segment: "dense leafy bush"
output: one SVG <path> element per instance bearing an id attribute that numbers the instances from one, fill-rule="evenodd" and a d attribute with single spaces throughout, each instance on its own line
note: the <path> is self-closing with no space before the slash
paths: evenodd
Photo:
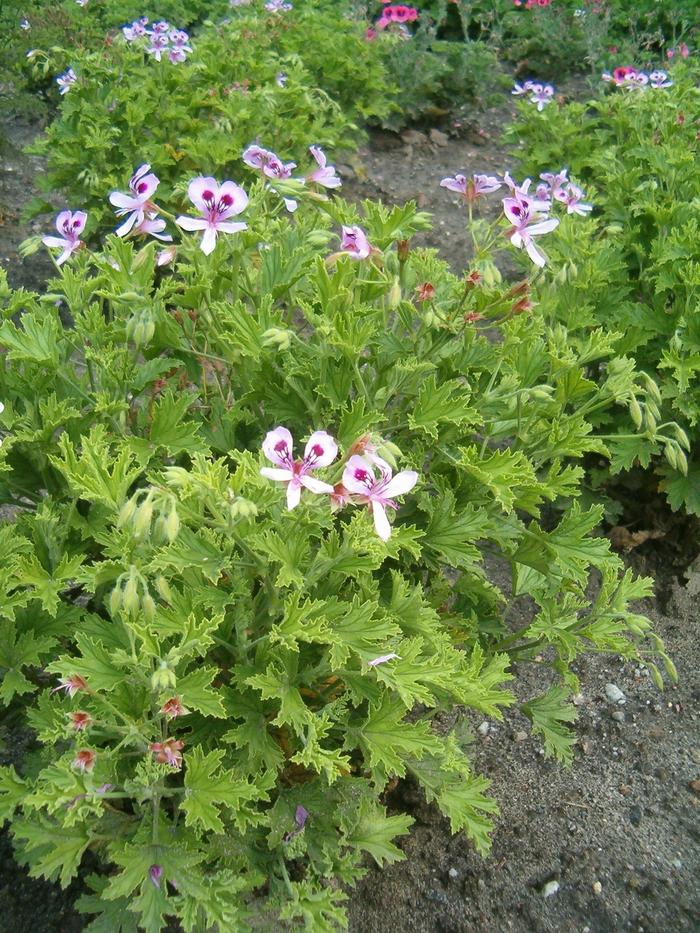
<path id="1" fill-rule="evenodd" d="M 2 501 L 17 508 L 16 522 L 2 528 L 1 701 L 25 713 L 42 746 L 19 770 L 0 769 L 0 809 L 31 872 L 67 884 L 88 848 L 101 856 L 109 872 L 92 878 L 80 909 L 101 915 L 98 929 L 128 927 L 132 911 L 146 931 L 162 930 L 165 917 L 177 917 L 185 930 L 247 928 L 246 917 L 268 909 L 313 931 L 342 926 L 343 887 L 361 877 L 366 854 L 381 864 L 403 857 L 394 840 L 409 830 L 409 816 L 387 812 L 384 794 L 395 778 L 409 775 L 483 853 L 497 806 L 469 762 L 467 729 L 432 730 L 435 715 L 457 704 L 495 718 L 514 698 L 507 688 L 511 660 L 540 664 L 543 687 L 522 708 L 550 754 L 568 763 L 573 757 L 573 659 L 588 649 L 671 665 L 646 621 L 628 603 L 650 593 L 650 580 L 633 579 L 603 539 L 591 536 L 602 511 L 579 507 L 582 455 L 609 450 L 588 419 L 594 414 L 647 397 L 629 361 L 615 357 L 607 326 L 595 329 L 577 350 L 562 325 L 528 313 L 530 284 L 502 285 L 491 274 L 495 233 L 477 223 L 478 268 L 457 279 L 432 251 L 410 249 L 410 238 L 428 222 L 412 205 L 390 210 L 366 201 L 363 212 L 299 186 L 300 206 L 291 221 L 262 179 L 245 195 L 205 178 L 189 190 L 206 212 L 225 192 L 248 230 L 223 232 L 208 256 L 196 232 L 156 263 L 155 247 L 108 237 L 102 254 L 78 246 L 84 217 L 61 218 L 71 255 L 43 297 L 1 288 Z M 512 587 L 505 593 L 489 580 L 484 556 L 512 570 Z M 303 462 L 290 463 L 281 426 L 291 429 L 299 453 L 312 431 L 331 432 L 311 439 Z M 534 606 L 523 628 L 509 621 L 513 603 Z M 598 385 L 585 376 L 587 367 L 604 360 L 608 378 Z M 369 473 L 402 471 L 369 487 Z M 339 225 L 345 225 L 340 249 L 328 254 Z M 389 530 L 384 509 L 398 515 Z"/>
<path id="2" fill-rule="evenodd" d="M 573 272 L 563 287 L 544 289 L 542 311 L 565 324 L 573 341 L 586 341 L 591 329 L 605 326 L 619 352 L 634 357 L 639 368 L 659 383 L 662 399 L 650 409 L 618 413 L 614 423 L 621 439 L 641 422 L 679 420 L 690 437 L 693 454 L 688 468 L 674 445 L 664 448 L 668 463 L 658 467 L 671 506 L 700 514 L 700 463 L 696 457 L 700 438 L 700 323 L 697 312 L 700 295 L 700 244 L 697 211 L 700 196 L 699 91 L 696 84 L 697 68 L 691 61 L 674 68 L 672 87 L 640 91 L 617 89 L 585 104 L 550 105 L 542 114 L 524 104 L 520 121 L 512 130 L 511 137 L 522 141 L 522 162 L 526 172 L 545 165 L 554 172 L 567 165 L 572 176 L 590 188 L 597 221 L 583 237 L 579 231 L 554 245 L 559 258 Z M 638 462 L 647 467 L 660 448 L 651 440 L 641 449 L 635 435 L 626 451 L 622 445 L 612 466 L 618 471 Z"/>
<path id="3" fill-rule="evenodd" d="M 151 20 L 165 19 L 183 29 L 188 29 L 209 17 L 223 15 L 229 8 L 226 0 L 207 2 L 199 0 L 101 0 L 81 6 L 72 0 L 55 3 L 44 0 L 11 0 L 0 5 L 0 103 L 24 115 L 38 104 L 37 90 L 53 100 L 55 93 L 54 76 L 69 67 L 75 53 L 98 49 L 111 39 L 123 25 L 144 15 Z M 53 70 L 33 69 L 26 54 L 35 49 L 52 50 Z"/>
<path id="4" fill-rule="evenodd" d="M 392 108 L 378 49 L 366 42 L 357 24 L 318 16 L 312 7 L 307 13 L 271 14 L 263 18 L 242 15 L 230 23 L 204 27 L 192 41 L 194 50 L 185 63 L 157 62 L 138 43 L 128 44 L 120 36 L 110 47 L 76 56 L 72 62 L 77 80 L 65 97 L 59 116 L 33 150 L 48 155 L 48 173 L 39 181 L 46 192 L 62 190 L 71 202 L 87 208 L 96 216 L 108 210 L 103 192 L 118 187 L 136 163 L 147 160 L 159 166 L 159 174 L 165 185 L 184 172 L 220 175 L 231 172 L 245 146 L 257 139 L 264 145 L 273 140 L 276 149 L 289 159 L 301 158 L 310 142 L 353 149 L 362 137 L 354 119 L 383 116 Z M 324 59 L 327 63 L 325 89 L 321 85 Z"/>

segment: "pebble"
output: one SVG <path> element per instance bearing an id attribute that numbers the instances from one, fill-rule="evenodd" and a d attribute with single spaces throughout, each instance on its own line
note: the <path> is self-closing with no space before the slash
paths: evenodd
<path id="1" fill-rule="evenodd" d="M 486 720 L 479 725 L 477 730 L 479 734 L 483 736 L 487 736 L 491 730 L 490 724 Z"/>
<path id="2" fill-rule="evenodd" d="M 639 826 L 641 822 L 643 814 L 641 807 L 637 805 L 635 805 L 630 808 L 629 814 L 630 822 L 635 826 Z"/>
<path id="3" fill-rule="evenodd" d="M 627 702 L 624 694 L 616 684 L 608 683 L 605 687 L 605 694 L 608 701 L 614 703 L 621 705 Z"/>
<path id="4" fill-rule="evenodd" d="M 557 893 L 560 889 L 560 885 L 558 881 L 553 880 L 546 883 L 542 889 L 542 893 L 545 899 Z"/>
<path id="5" fill-rule="evenodd" d="M 595 881 L 592 887 L 593 889 L 594 894 L 599 895 L 602 893 L 602 885 L 600 881 Z"/>
<path id="6" fill-rule="evenodd" d="M 517 731 L 514 736 L 514 742 L 524 742 L 527 738 L 527 733 L 523 731 Z"/>
<path id="7" fill-rule="evenodd" d="M 621 710 L 616 710 L 612 712 L 611 717 L 615 722 L 621 723 L 625 722 L 625 713 Z"/>
<path id="8" fill-rule="evenodd" d="M 449 869 L 448 874 L 451 879 L 455 879 L 457 878 L 459 874 L 457 870 L 453 867 Z"/>

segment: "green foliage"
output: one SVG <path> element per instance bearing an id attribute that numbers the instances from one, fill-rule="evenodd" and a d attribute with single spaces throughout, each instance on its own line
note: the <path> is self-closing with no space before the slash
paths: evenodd
<path id="1" fill-rule="evenodd" d="M 432 251 L 404 247 L 430 221 L 412 205 L 391 209 L 368 201 L 359 209 L 304 188 L 292 219 L 283 212 L 278 195 L 259 180 L 249 187 L 248 230 L 220 236 L 211 255 L 201 253 L 199 235 L 179 235 L 173 264 L 157 266 L 155 244 L 108 236 L 101 251 L 77 250 L 42 295 L 11 291 L 0 277 L 2 426 L 0 501 L 17 514 L 0 532 L 4 558 L 0 578 L 0 699 L 34 728 L 43 751 L 29 766 L 0 769 L 0 817 L 11 820 L 17 851 L 32 874 L 69 884 L 88 848 L 103 860 L 105 876 L 93 876 L 78 908 L 96 916 L 90 929 L 156 932 L 176 921 L 185 929 L 246 930 L 250 916 L 279 918 L 313 931 L 343 927 L 345 886 L 362 877 L 368 857 L 381 866 L 398 860 L 411 815 L 386 810 L 381 797 L 396 779 L 409 776 L 481 853 L 487 853 L 497 805 L 470 761 L 463 720 L 468 715 L 498 718 L 513 703 L 511 659 L 541 664 L 547 691 L 522 707 L 550 753 L 571 761 L 573 661 L 588 649 L 670 664 L 648 622 L 628 605 L 649 592 L 593 532 L 601 511 L 578 506 L 584 454 L 612 455 L 615 444 L 597 435 L 594 419 L 642 394 L 633 364 L 614 355 L 615 336 L 599 328 L 572 343 L 564 326 L 538 313 L 516 314 L 511 286 L 454 276 Z M 283 484 L 261 475 L 263 438 L 275 426 L 288 425 L 299 446 L 317 429 L 339 438 L 339 457 L 314 477 L 335 486 L 339 503 L 304 488 L 299 506 L 288 511 Z M 369 510 L 338 487 L 350 455 L 375 452 L 396 468 L 418 473 L 416 487 L 396 499 L 390 538 L 378 537 Z M 375 252 L 357 262 L 329 246 L 340 226 L 362 222 Z M 453 731 L 435 728 L 437 715 L 458 705 L 466 711 Z M 524 628 L 512 626 L 506 606 L 534 607 Z M 507 572 L 493 580 L 484 565 L 486 552 Z M 433 282 L 435 298 L 418 302 L 416 288 Z M 133 317 L 146 315 L 151 325 L 137 335 Z M 600 384 L 588 377 L 591 365 L 606 367 Z M 482 242 L 480 267 L 493 256 Z"/>
<path id="2" fill-rule="evenodd" d="M 673 87 L 638 94 L 613 91 L 584 104 L 553 105 L 540 115 L 523 106 L 521 121 L 510 130 L 511 137 L 524 141 L 523 171 L 534 174 L 568 166 L 572 177 L 585 187 L 588 200 L 595 204 L 594 220 L 563 226 L 551 253 L 562 266 L 561 282 L 547 284 L 540 292 L 542 314 L 563 324 L 580 353 L 597 327 L 607 329 L 615 353 L 640 371 L 640 386 L 647 384 L 646 398 L 603 417 L 616 448 L 611 462 L 614 473 L 638 465 L 655 467 L 672 508 L 700 514 L 697 490 L 697 451 L 700 438 L 700 328 L 697 311 L 700 298 L 700 241 L 697 211 L 700 200 L 700 152 L 697 135 L 700 95 L 696 86 L 697 66 L 691 62 L 673 67 Z M 608 365 L 595 362 L 587 375 L 601 383 L 612 378 Z M 649 432 L 647 443 L 639 444 L 639 429 Z"/>
<path id="3" fill-rule="evenodd" d="M 169 186 L 191 173 L 227 177 L 240 172 L 240 153 L 254 140 L 275 149 L 284 159 L 308 160 L 308 143 L 353 150 L 363 138 L 356 121 L 384 118 L 392 108 L 392 88 L 378 47 L 364 40 L 362 25 L 306 2 L 291 15 L 248 13 L 244 7 L 218 26 L 208 21 L 191 39 L 193 51 L 185 63 L 158 62 L 145 53 L 143 43 L 128 44 L 120 33 L 106 45 L 96 45 L 86 50 L 52 50 L 35 58 L 34 69 L 56 73 L 71 65 L 79 79 L 62 101 L 59 116 L 32 150 L 48 155 L 49 168 L 39 184 L 46 193 L 60 189 L 72 204 L 79 204 L 103 224 L 112 213 L 104 194 L 122 187 L 136 166 L 147 161 L 157 166 L 162 184 Z M 282 72 L 287 76 L 284 87 L 276 80 Z M 33 209 L 45 209 L 39 200 Z"/>

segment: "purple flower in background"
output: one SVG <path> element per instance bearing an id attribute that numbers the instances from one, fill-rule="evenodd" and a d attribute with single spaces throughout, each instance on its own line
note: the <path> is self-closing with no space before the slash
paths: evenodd
<path id="1" fill-rule="evenodd" d="M 247 147 L 242 154 L 243 161 L 250 167 L 260 170 L 266 177 L 278 180 L 284 180 L 290 177 L 297 164 L 293 162 L 285 163 L 273 152 L 254 144 Z"/>
<path id="2" fill-rule="evenodd" d="M 188 186 L 188 195 L 191 201 L 201 212 L 201 217 L 178 216 L 176 223 L 183 229 L 189 231 L 203 231 L 201 249 L 208 256 L 215 248 L 218 232 L 235 233 L 248 228 L 244 222 L 229 222 L 229 218 L 242 212 L 248 204 L 248 198 L 244 190 L 231 181 L 224 181 L 220 186 L 213 177 L 197 177 Z"/>
<path id="3" fill-rule="evenodd" d="M 517 96 L 523 96 L 528 93 L 531 92 L 534 86 L 537 86 L 541 88 L 541 85 L 536 85 L 532 80 L 528 80 L 521 84 L 516 82 L 511 92 L 512 95 Z"/>
<path id="4" fill-rule="evenodd" d="M 65 95 L 77 81 L 77 76 L 72 68 L 69 68 L 55 79 L 59 87 L 59 92 L 61 95 Z"/>
<path id="5" fill-rule="evenodd" d="M 302 831 L 308 818 L 309 814 L 307 810 L 301 805 L 297 805 L 295 813 L 295 828 L 284 834 L 282 842 L 287 843 Z"/>
<path id="6" fill-rule="evenodd" d="M 554 192 L 554 196 L 557 200 L 566 205 L 568 214 L 577 214 L 581 216 L 585 216 L 592 211 L 593 205 L 581 202 L 584 196 L 583 191 L 577 186 L 572 183 L 568 183 L 565 188 L 560 188 Z"/>
<path id="7" fill-rule="evenodd" d="M 145 24 L 138 20 L 129 25 L 122 27 L 122 32 L 127 42 L 132 42 L 146 35 L 147 33 L 145 26 Z"/>
<path id="8" fill-rule="evenodd" d="M 152 34 L 159 34 L 164 35 L 168 33 L 171 28 L 170 24 L 166 21 L 159 21 L 154 23 L 151 30 Z"/>
<path id="9" fill-rule="evenodd" d="M 539 112 L 543 110 L 545 106 L 553 100 L 554 94 L 554 87 L 548 84 L 546 85 L 534 85 L 531 90 L 530 102 L 536 105 Z"/>
<path id="10" fill-rule="evenodd" d="M 343 226 L 340 246 L 341 250 L 348 254 L 351 258 L 359 260 L 367 258 L 370 254 L 372 249 L 365 233 L 359 226 Z"/>
<path id="11" fill-rule="evenodd" d="M 308 181 L 316 183 L 324 187 L 333 189 L 341 186 L 342 182 L 336 173 L 335 167 L 327 165 L 327 158 L 320 146 L 313 145 L 308 148 L 318 166 L 307 178 Z"/>
<path id="12" fill-rule="evenodd" d="M 458 174 L 453 177 L 446 177 L 441 180 L 440 186 L 457 193 L 463 196 L 468 203 L 473 203 L 483 195 L 496 191 L 501 187 L 501 182 L 494 176 L 490 176 L 482 174 L 474 174 L 468 180 L 463 174 Z"/>
<path id="13" fill-rule="evenodd" d="M 553 196 L 556 196 L 557 191 L 561 190 L 562 186 L 568 182 L 568 169 L 564 168 L 559 173 L 548 173 L 550 172 L 541 173 L 539 177 L 550 186 L 551 192 Z M 537 190 L 539 191 L 539 186 Z"/>
<path id="14" fill-rule="evenodd" d="M 20 21 L 20 28 L 25 31 L 29 30 L 31 27 L 30 23 L 29 23 L 28 19 L 25 18 Z"/>
<path id="15" fill-rule="evenodd" d="M 150 45 L 147 47 L 146 52 L 152 55 L 156 60 L 160 62 L 163 54 L 169 50 L 169 41 L 167 35 L 153 32 L 150 37 Z"/>
<path id="16" fill-rule="evenodd" d="M 293 448 L 293 438 L 288 429 L 280 426 L 267 433 L 262 445 L 264 453 L 268 460 L 275 464 L 275 468 L 262 467 L 259 473 L 270 480 L 287 483 L 287 506 L 290 511 L 299 504 L 302 486 L 316 494 L 333 493 L 333 486 L 309 476 L 312 471 L 328 466 L 335 460 L 338 450 L 335 440 L 325 431 L 317 431 L 312 434 L 306 445 L 303 459 L 295 461 L 292 454 Z"/>
<path id="17" fill-rule="evenodd" d="M 276 82 L 279 87 L 285 87 L 287 83 L 288 79 L 288 75 L 284 72 L 279 72 L 276 76 Z"/>
<path id="18" fill-rule="evenodd" d="M 414 487 L 418 479 L 418 474 L 414 471 L 403 471 L 393 476 L 391 466 L 375 454 L 371 460 L 358 455 L 352 455 L 344 470 L 342 479 L 343 485 L 353 496 L 359 497 L 359 501 L 367 503 L 372 509 L 376 533 L 384 542 L 390 539 L 391 527 L 386 514 L 386 507 L 398 509 L 393 497 L 407 493 Z M 379 470 L 379 478 L 375 473 L 375 465 Z"/>
<path id="19" fill-rule="evenodd" d="M 275 12 L 288 11 L 293 9 L 293 5 L 285 0 L 269 0 L 265 4 L 265 9 L 269 12 Z"/>
<path id="20" fill-rule="evenodd" d="M 63 235 L 58 237 L 52 236 L 43 237 L 42 241 L 48 248 L 61 248 L 62 252 L 56 260 L 57 266 L 63 264 L 71 254 L 83 245 L 80 235 L 85 227 L 88 213 L 81 211 L 63 211 L 58 215 L 55 223 L 58 233 Z"/>
<path id="21" fill-rule="evenodd" d="M 655 70 L 649 74 L 649 83 L 653 88 L 658 89 L 670 87 L 673 85 L 673 81 L 669 80 L 667 73 L 662 70 Z"/>
<path id="22" fill-rule="evenodd" d="M 160 888 L 160 883 L 163 872 L 163 866 L 156 864 L 152 864 L 149 870 L 149 879 L 155 888 L 158 889 Z"/>

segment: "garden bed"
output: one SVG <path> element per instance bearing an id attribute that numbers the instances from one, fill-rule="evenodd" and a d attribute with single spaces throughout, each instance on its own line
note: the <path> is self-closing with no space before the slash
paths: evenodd
<path id="1" fill-rule="evenodd" d="M 456 933 L 502 930 L 524 931 L 695 930 L 700 909 L 700 836 L 698 829 L 700 758 L 696 749 L 700 709 L 700 648 L 698 642 L 700 572 L 684 577 L 683 568 L 696 555 L 692 543 L 674 542 L 674 536 L 689 533 L 689 526 L 673 522 L 664 511 L 653 512 L 667 538 L 646 543 L 629 560 L 637 571 L 655 575 L 657 595 L 640 609 L 650 617 L 678 667 L 679 683 L 661 694 L 637 665 L 602 656 L 580 659 L 574 667 L 581 680 L 575 766 L 570 772 L 543 758 L 538 740 L 528 736 L 525 717 L 511 710 L 499 725 L 471 713 L 468 718 L 474 738 L 469 750 L 476 770 L 489 776 L 501 807 L 490 857 L 481 859 L 463 835 L 452 836 L 447 822 L 410 782 L 402 782 L 385 800 L 390 812 L 398 805 L 417 819 L 411 834 L 400 844 L 408 860 L 379 871 L 374 868 L 350 897 L 350 930 L 362 933 L 387 930 Z M 411 131 L 399 137 L 375 133 L 355 166 L 356 178 L 347 186 L 355 197 L 378 196 L 390 204 L 413 198 L 435 214 L 436 229 L 425 238 L 459 269 L 463 267 L 468 248 L 462 216 L 438 181 L 457 170 L 495 172 L 508 167 L 508 157 L 500 141 L 500 128 L 513 110 L 508 100 L 462 140 Z M 0 892 L 7 928 L 20 933 L 73 933 L 86 923 L 71 907 L 82 886 L 77 880 L 66 891 L 31 879 L 12 859 L 6 834 L 0 852 Z M 0 226 L 0 258 L 10 257 L 15 283 L 37 288 L 51 268 L 45 260 L 17 268 L 14 248 L 38 223 L 23 229 L 11 218 Z M 6 162 L 10 207 L 19 210 L 39 165 L 11 149 Z M 29 739 L 9 723 L 2 763 L 20 763 Z M 539 688 L 538 666 L 520 664 L 516 691 L 524 700 Z M 16 124 L 10 140 L 18 147 L 30 139 L 31 129 Z M 611 703 L 605 692 L 610 683 L 624 694 L 625 704 Z M 497 564 L 488 568 L 493 581 L 508 587 Z"/>

